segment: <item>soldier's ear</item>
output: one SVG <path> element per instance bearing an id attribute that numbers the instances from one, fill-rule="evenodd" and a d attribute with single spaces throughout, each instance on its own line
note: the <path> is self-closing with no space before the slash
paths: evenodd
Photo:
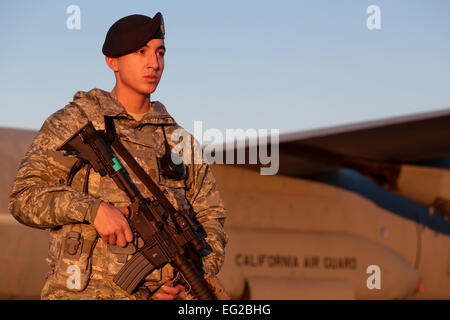
<path id="1" fill-rule="evenodd" d="M 118 70 L 118 58 L 116 58 L 105 56 L 105 60 L 110 69 L 117 73 Z"/>

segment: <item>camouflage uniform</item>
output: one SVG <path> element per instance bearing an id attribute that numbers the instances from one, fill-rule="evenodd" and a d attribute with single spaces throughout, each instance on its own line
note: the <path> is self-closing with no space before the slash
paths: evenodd
<path id="1" fill-rule="evenodd" d="M 182 127 L 177 125 L 161 103 L 155 102 L 141 121 L 133 119 L 115 98 L 114 94 L 97 89 L 87 92 L 77 91 L 72 102 L 49 117 L 44 123 L 21 164 L 9 201 L 9 210 L 18 221 L 29 226 L 43 229 L 51 228 L 48 258 L 49 272 L 42 293 L 42 299 L 135 299 L 146 298 L 140 293 L 129 294 L 118 287 L 112 280 L 131 254 L 121 253 L 119 247 L 106 244 L 98 235 L 93 224 L 101 200 L 119 207 L 129 206 L 130 202 L 125 193 L 108 177 L 102 177 L 92 169 L 88 181 L 89 194 L 82 192 L 88 167 L 84 167 L 76 174 L 70 187 L 67 180 L 69 172 L 77 160 L 73 157 L 64 156 L 64 152 L 54 151 L 90 120 L 97 129 L 105 130 L 104 115 L 114 117 L 117 134 L 125 146 L 145 170 L 158 184 L 175 207 L 191 205 L 196 213 L 196 217 L 208 234 L 206 240 L 213 251 L 203 259 L 204 270 L 209 274 L 217 274 L 224 260 L 224 250 L 227 240 L 223 227 L 226 213 L 213 176 L 206 162 L 188 164 L 189 179 L 185 180 L 173 180 L 165 178 L 160 171 L 156 159 L 164 154 L 164 138 L 161 125 L 165 125 L 165 130 L 170 146 L 174 145 L 170 138 L 174 130 Z M 163 283 L 166 275 L 170 275 L 173 269 L 167 265 L 161 269 L 153 271 L 145 280 L 145 286 L 152 290 Z M 144 195 L 148 197 L 148 191 L 128 168 L 133 180 Z M 72 281 L 73 267 L 81 272 L 78 283 Z M 193 155 L 199 148 L 193 138 L 189 150 Z"/>

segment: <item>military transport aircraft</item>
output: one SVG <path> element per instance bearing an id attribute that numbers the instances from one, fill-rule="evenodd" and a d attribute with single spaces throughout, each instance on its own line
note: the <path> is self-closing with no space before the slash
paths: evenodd
<path id="1" fill-rule="evenodd" d="M 324 129 L 284 134 L 279 137 L 279 171 L 277 175 L 260 175 L 260 165 L 214 165 L 213 170 L 228 211 L 227 230 L 229 237 L 226 260 L 219 277 L 233 298 L 238 299 L 450 299 L 450 293 L 450 139 L 450 109 Z M 7 198 L 19 163 L 36 132 L 2 128 L 0 132 L 1 162 L 0 191 L 0 239 L 2 246 L 0 253 L 0 299 L 38 299 L 45 276 L 48 232 L 19 225 L 7 211 Z M 225 152 L 239 152 L 237 145 Z"/>

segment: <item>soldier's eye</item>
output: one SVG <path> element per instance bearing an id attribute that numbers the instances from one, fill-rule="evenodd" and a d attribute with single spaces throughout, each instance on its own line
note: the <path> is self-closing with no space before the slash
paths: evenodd
<path id="1" fill-rule="evenodd" d="M 139 49 L 137 52 L 142 55 L 143 54 L 145 53 L 145 50 L 143 49 Z"/>
<path id="2" fill-rule="evenodd" d="M 164 57 L 165 53 L 165 51 L 161 51 L 157 53 L 159 54 L 158 55 L 162 57 Z"/>

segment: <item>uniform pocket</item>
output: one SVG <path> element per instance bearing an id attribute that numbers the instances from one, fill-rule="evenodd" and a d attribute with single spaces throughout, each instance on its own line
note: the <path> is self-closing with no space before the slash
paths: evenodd
<path id="1" fill-rule="evenodd" d="M 59 255 L 56 261 L 53 278 L 55 287 L 73 291 L 83 291 L 88 285 L 92 269 L 92 252 L 97 240 L 97 232 L 91 225 L 78 224 L 76 225 L 68 225 L 67 228 L 63 228 L 59 231 L 62 232 L 59 243 Z"/>
<path id="2" fill-rule="evenodd" d="M 159 176 L 159 186 L 161 190 L 162 190 L 164 194 L 176 209 L 179 210 L 184 206 L 188 204 L 186 197 L 186 185 L 185 180 L 178 180 L 166 178 L 160 171 Z"/>
<path id="3" fill-rule="evenodd" d="M 186 186 L 185 181 L 183 180 L 179 180 L 171 179 L 164 177 L 164 175 L 160 173 L 159 176 L 159 184 L 162 186 L 169 188 L 173 188 L 177 189 L 182 188 L 183 190 Z"/>

